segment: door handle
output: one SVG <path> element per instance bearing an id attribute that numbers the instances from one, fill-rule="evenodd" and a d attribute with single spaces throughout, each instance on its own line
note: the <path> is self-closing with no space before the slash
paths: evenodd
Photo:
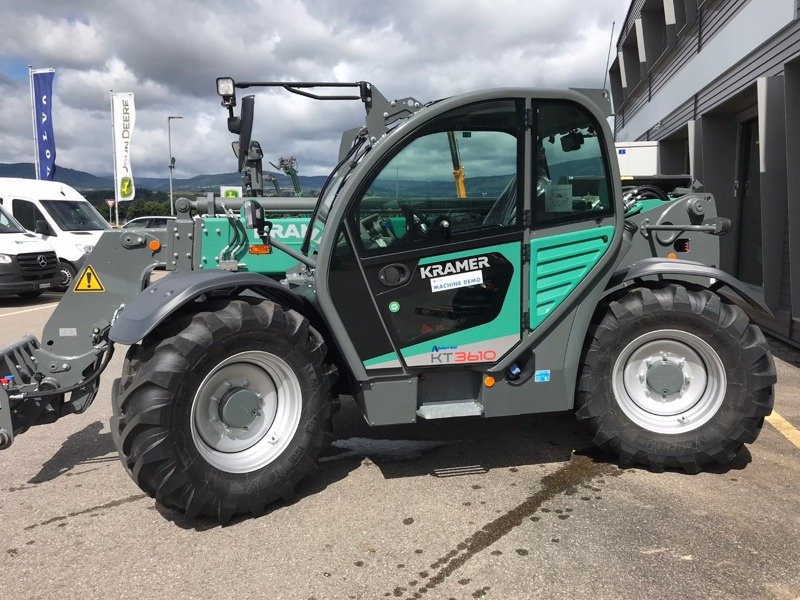
<path id="1" fill-rule="evenodd" d="M 379 272 L 378 276 L 381 283 L 388 287 L 393 287 L 401 285 L 407 282 L 410 277 L 410 271 L 406 265 L 398 263 L 393 263 L 382 268 Z"/>

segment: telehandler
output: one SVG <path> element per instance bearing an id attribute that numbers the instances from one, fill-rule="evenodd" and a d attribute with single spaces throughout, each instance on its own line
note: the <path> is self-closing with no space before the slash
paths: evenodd
<path id="1" fill-rule="evenodd" d="M 178 199 L 178 218 L 165 229 L 105 232 L 46 325 L 40 341 L 30 335 L 0 351 L 0 370 L 7 374 L 0 389 L 0 445 L 7 447 L 24 430 L 88 409 L 116 344 L 129 346 L 122 373 L 113 383 L 111 432 L 124 466 L 139 487 L 157 500 L 192 517 L 211 515 L 223 522 L 240 513 L 259 514 L 278 498 L 289 498 L 331 439 L 331 416 L 341 395 L 353 396 L 370 426 L 411 423 L 419 419 L 503 416 L 573 410 L 588 427 L 596 444 L 623 463 L 698 472 L 708 463 L 728 463 L 743 444 L 754 442 L 772 406 L 776 373 L 767 341 L 747 315 L 770 312 L 741 282 L 718 269 L 718 236 L 730 229 L 730 221 L 717 216 L 713 197 L 691 188 L 670 196 L 649 188 L 622 189 L 609 125 L 610 105 L 606 91 L 505 88 L 474 92 L 424 104 L 411 97 L 389 102 L 371 83 L 243 82 L 216 80 L 245 182 L 246 198 Z M 260 145 L 251 138 L 255 96 L 244 96 L 238 117 L 236 89 L 274 86 L 313 99 L 362 101 L 366 110 L 365 125 L 344 133 L 339 160 L 316 200 L 264 198 Z M 161 264 L 171 273 L 151 282 L 150 272 Z"/>

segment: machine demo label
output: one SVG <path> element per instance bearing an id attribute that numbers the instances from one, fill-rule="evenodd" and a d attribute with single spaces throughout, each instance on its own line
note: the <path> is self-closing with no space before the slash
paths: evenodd
<path id="1" fill-rule="evenodd" d="M 483 284 L 483 269 L 489 267 L 489 259 L 485 256 L 481 256 L 447 262 L 442 264 L 420 267 L 420 274 L 422 279 L 430 279 L 432 293 L 463 287 Z"/>

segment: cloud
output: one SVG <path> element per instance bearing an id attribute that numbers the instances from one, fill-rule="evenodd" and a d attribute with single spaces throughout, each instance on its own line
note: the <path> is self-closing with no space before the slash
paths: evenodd
<path id="1" fill-rule="evenodd" d="M 623 19 L 628 4 L 619 0 L 495 0 L 491 2 L 461 0 L 369 2 L 354 0 L 315 2 L 308 0 L 248 0 L 232 4 L 224 0 L 159 2 L 155 1 L 86 0 L 80 3 L 54 3 L 48 0 L 33 0 L 5 5 L 0 30 L 0 162 L 32 161 L 30 99 L 27 81 L 18 66 L 56 67 L 54 122 L 59 165 L 105 175 L 112 171 L 109 89 L 135 92 L 137 115 L 132 154 L 135 175 L 166 176 L 169 159 L 166 115 L 183 115 L 183 120 L 171 122 L 177 177 L 232 171 L 235 167 L 225 116 L 214 89 L 214 78 L 228 74 L 239 80 L 371 80 L 388 98 L 412 96 L 425 101 L 480 88 L 505 86 L 584 87 L 601 85 L 611 21 Z M 335 164 L 341 132 L 363 122 L 363 106 L 357 102 L 316 102 L 276 90 L 257 92 L 254 138 L 260 140 L 267 158 L 275 162 L 280 155 L 296 155 L 303 175 L 325 174 Z"/>

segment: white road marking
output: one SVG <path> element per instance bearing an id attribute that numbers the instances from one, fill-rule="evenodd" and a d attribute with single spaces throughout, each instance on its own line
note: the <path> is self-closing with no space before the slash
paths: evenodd
<path id="1" fill-rule="evenodd" d="M 42 305 L 35 307 L 17 311 L 12 311 L 14 312 L 0 314 L 0 317 L 11 316 L 21 314 L 38 310 L 45 308 L 56 306 L 58 305 L 58 301 L 54 303 L 51 303 Z"/>

